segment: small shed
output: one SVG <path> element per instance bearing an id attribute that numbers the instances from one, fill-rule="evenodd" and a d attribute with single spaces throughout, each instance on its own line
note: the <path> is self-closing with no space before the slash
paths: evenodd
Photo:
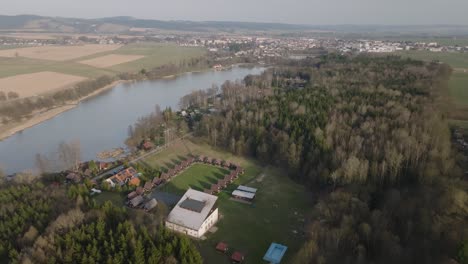
<path id="1" fill-rule="evenodd" d="M 243 262 L 244 258 L 244 255 L 240 252 L 237 251 L 233 253 L 231 257 L 231 260 L 237 263 L 239 263 Z"/>
<path id="2" fill-rule="evenodd" d="M 136 188 L 135 192 L 139 195 L 143 194 L 144 193 L 144 189 L 140 186 Z"/>
<path id="3" fill-rule="evenodd" d="M 138 196 L 138 193 L 135 191 L 132 192 L 127 195 L 127 198 L 130 200 Z"/>
<path id="4" fill-rule="evenodd" d="M 149 181 L 145 183 L 144 188 L 145 191 L 150 191 L 153 187 L 153 185 L 151 181 Z"/>
<path id="5" fill-rule="evenodd" d="M 135 207 L 136 207 L 143 203 L 144 199 L 140 194 L 139 196 L 137 196 L 131 200 L 130 201 L 130 206 Z"/>
<path id="6" fill-rule="evenodd" d="M 239 185 L 237 189 L 241 191 L 253 193 L 255 194 L 257 191 L 257 189 L 255 188 L 250 187 L 241 185 Z"/>
<path id="7" fill-rule="evenodd" d="M 255 194 L 253 193 L 243 191 L 239 190 L 236 190 L 232 192 L 232 196 L 238 199 L 246 200 L 251 201 L 255 198 Z"/>
<path id="8" fill-rule="evenodd" d="M 150 200 L 144 204 L 144 209 L 147 211 L 149 211 L 153 209 L 158 205 L 157 200 L 153 198 L 153 199 Z"/>
<path id="9" fill-rule="evenodd" d="M 267 261 L 273 264 L 279 264 L 285 253 L 287 249 L 287 247 L 283 245 L 275 243 L 272 243 L 263 258 L 263 260 Z"/>
<path id="10" fill-rule="evenodd" d="M 228 246 L 227 244 L 223 242 L 219 242 L 216 247 L 216 250 L 221 252 L 226 253 L 228 250 Z"/>

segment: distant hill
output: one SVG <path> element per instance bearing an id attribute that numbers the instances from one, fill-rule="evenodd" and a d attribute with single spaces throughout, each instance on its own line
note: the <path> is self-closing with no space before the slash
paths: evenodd
<path id="1" fill-rule="evenodd" d="M 318 26 L 275 23 L 242 22 L 222 21 L 184 21 L 180 20 L 174 21 L 168 21 L 144 19 L 140 19 L 124 16 L 93 19 L 66 18 L 58 17 L 48 17 L 32 15 L 28 15 L 8 16 L 0 15 L 0 30 L 5 31 L 31 31 L 81 33 L 120 33 L 129 32 L 132 28 L 161 30 L 168 31 L 191 32 L 251 32 L 255 31 L 270 32 L 326 32 L 336 34 L 335 36 L 341 36 L 350 34 L 355 37 L 380 36 L 401 36 L 399 35 L 439 36 L 468 35 L 468 26 L 464 25 L 316 25 Z"/>
<path id="2" fill-rule="evenodd" d="M 5 16 L 0 14 L 0 29 L 13 31 L 18 30 L 26 31 L 31 30 L 37 31 L 58 32 L 93 33 L 118 33 L 130 30 L 130 28 L 144 28 L 175 31 L 193 31 L 197 32 L 220 31 L 230 32 L 235 31 L 292 31 L 309 30 L 313 27 L 303 25 L 299 25 L 275 23 L 234 22 L 226 22 L 208 21 L 204 22 L 184 21 L 166 21 L 158 20 L 138 19 L 130 17 L 114 17 L 95 19 L 82 19 L 70 18 L 46 17 L 31 15 Z"/>

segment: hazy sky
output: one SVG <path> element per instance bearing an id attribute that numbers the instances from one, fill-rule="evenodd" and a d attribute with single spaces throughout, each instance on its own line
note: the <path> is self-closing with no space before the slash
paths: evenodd
<path id="1" fill-rule="evenodd" d="M 116 16 L 132 16 L 140 18 L 167 20 L 203 20 L 273 22 L 309 24 L 452 24 L 459 24 L 468 25 L 468 0 L 0 0 L 1 7 L 0 13 L 9 15 L 22 14 L 36 14 L 40 15 L 90 18 Z"/>

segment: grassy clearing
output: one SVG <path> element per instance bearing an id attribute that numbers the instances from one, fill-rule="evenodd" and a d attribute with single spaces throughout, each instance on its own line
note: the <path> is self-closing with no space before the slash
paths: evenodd
<path id="1" fill-rule="evenodd" d="M 454 73 L 453 73 L 449 83 L 451 97 L 454 99 L 455 103 L 464 106 L 468 106 L 468 73 L 456 72 Z"/>
<path id="2" fill-rule="evenodd" d="M 217 225 L 218 229 L 214 234 L 207 234 L 207 240 L 196 242 L 206 263 L 230 263 L 229 256 L 219 253 L 215 249 L 215 245 L 221 241 L 228 243 L 231 250 L 237 250 L 246 254 L 246 263 L 263 263 L 262 258 L 271 242 L 281 243 L 289 247 L 282 263 L 287 263 L 299 248 L 304 240 L 300 235 L 303 227 L 307 208 L 311 207 L 312 200 L 304 187 L 294 182 L 281 170 L 270 167 L 265 168 L 253 160 L 233 155 L 227 152 L 213 148 L 201 142 L 194 142 L 186 140 L 183 144 L 176 144 L 157 154 L 147 158 L 145 162 L 154 166 L 162 166 L 171 160 L 189 153 L 203 155 L 231 161 L 238 163 L 245 169 L 245 174 L 238 179 L 219 194 L 218 204 L 222 218 Z M 169 184 L 166 191 L 181 194 L 188 186 L 198 188 L 203 187 L 203 184 L 216 179 L 216 167 L 201 165 L 192 167 L 176 177 Z M 245 204 L 230 200 L 230 193 L 240 184 L 246 185 L 258 188 L 258 194 L 253 205 Z M 202 176 L 202 180 L 195 180 L 197 176 Z"/>
<path id="3" fill-rule="evenodd" d="M 215 184 L 220 179 L 224 178 L 224 176 L 230 172 L 228 170 L 213 166 L 204 164 L 195 164 L 190 167 L 182 172 L 161 188 L 162 191 L 167 192 L 173 193 L 179 195 L 183 195 L 188 188 L 196 189 L 197 190 L 202 191 L 211 187 L 211 184 Z"/>
<path id="4" fill-rule="evenodd" d="M 123 206 L 125 201 L 125 197 L 120 193 L 103 191 L 101 194 L 96 194 L 94 195 L 94 199 L 98 205 L 102 205 L 103 204 L 107 201 L 111 201 L 114 205 L 118 207 L 122 207 Z"/>

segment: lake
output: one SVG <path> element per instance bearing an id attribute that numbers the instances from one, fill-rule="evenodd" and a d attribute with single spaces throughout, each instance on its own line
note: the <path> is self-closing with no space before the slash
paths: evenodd
<path id="1" fill-rule="evenodd" d="M 118 147 L 124 147 L 124 142 L 127 137 L 128 126 L 134 124 L 139 118 L 152 112 L 157 104 L 163 109 L 167 107 L 177 109 L 181 97 L 195 90 L 206 89 L 214 85 L 220 85 L 228 80 L 241 80 L 249 74 L 261 74 L 265 68 L 256 67 L 252 68 L 234 67 L 229 70 L 182 74 L 173 79 L 162 79 L 120 84 L 113 88 L 103 92 L 98 95 L 81 102 L 78 106 L 53 118 L 14 135 L 0 142 L 0 167 L 8 174 L 19 172 L 35 168 L 35 157 L 37 153 L 49 155 L 53 155 L 61 142 L 80 141 L 82 160 L 97 159 L 96 154 L 104 150 L 108 150 Z"/>

